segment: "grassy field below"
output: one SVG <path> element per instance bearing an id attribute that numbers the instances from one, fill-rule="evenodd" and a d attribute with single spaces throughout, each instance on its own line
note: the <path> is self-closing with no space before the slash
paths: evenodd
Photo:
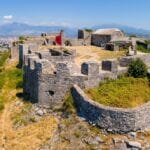
<path id="1" fill-rule="evenodd" d="M 8 100 L 8 96 L 11 94 L 8 94 L 14 91 L 18 91 L 19 92 L 21 90 L 22 86 L 22 70 L 15 67 L 13 66 L 17 65 L 15 63 L 11 63 L 8 65 L 6 65 L 6 62 L 9 57 L 9 52 L 5 52 L 0 55 L 0 110 L 1 112 L 4 107 L 4 105 Z"/>
<path id="2" fill-rule="evenodd" d="M 146 78 L 136 78 L 128 77 L 124 77 L 116 80 L 109 80 L 104 83 L 100 84 L 99 87 L 92 89 L 87 90 L 86 92 L 90 98 L 91 98 L 95 101 L 99 102 L 99 103 L 107 106 L 123 108 L 133 108 L 143 104 L 149 101 L 150 101 L 150 84 L 148 79 Z"/>
<path id="3" fill-rule="evenodd" d="M 7 53 L 1 53 L 0 58 L 0 149 L 4 149 L 9 150 L 11 149 L 16 150 L 22 150 L 20 149 L 28 150 L 39 149 L 42 144 L 46 141 L 52 137 L 54 132 L 57 127 L 57 120 L 55 117 L 51 116 L 46 116 L 44 117 L 40 120 L 36 122 L 26 124 L 20 128 L 14 128 L 14 120 L 22 123 L 23 118 L 25 114 L 24 115 L 24 110 L 26 110 L 28 106 L 26 101 L 25 101 L 21 98 L 17 97 L 17 93 L 22 93 L 22 80 L 23 74 L 21 69 L 16 68 L 17 62 L 13 62 L 7 58 L 9 58 L 9 52 L 5 52 Z M 32 104 L 28 105 L 32 107 Z"/>

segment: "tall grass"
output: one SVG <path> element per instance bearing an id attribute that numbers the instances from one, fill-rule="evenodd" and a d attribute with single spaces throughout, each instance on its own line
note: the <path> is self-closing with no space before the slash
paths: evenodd
<path id="1" fill-rule="evenodd" d="M 7 52 L 1 53 L 0 56 L 0 66 L 1 68 L 9 57 L 10 56 L 10 52 L 9 51 Z"/>
<path id="2" fill-rule="evenodd" d="M 1 69 L 0 76 L 0 112 L 4 107 L 5 102 L 8 100 L 9 93 L 9 91 L 19 88 L 23 87 L 22 86 L 22 70 L 18 69 L 19 68 L 12 67 L 5 69 L 5 63 L 9 57 L 10 55 L 10 53 L 8 52 L 3 52 L 5 53 L 1 54 L 0 59 L 0 67 L 4 69 Z M 3 94 L 5 93 L 8 93 L 7 95 Z"/>
<path id="3" fill-rule="evenodd" d="M 137 45 L 138 52 L 139 51 L 146 53 L 150 53 L 150 49 L 146 49 L 145 47 L 141 45 Z"/>
<path id="4" fill-rule="evenodd" d="M 138 78 L 128 77 L 124 77 L 116 80 L 110 80 L 105 82 L 107 83 L 100 84 L 100 86 L 96 88 L 87 90 L 88 95 L 94 100 L 100 103 L 101 104 L 108 106 L 124 108 L 132 108 L 140 105 L 149 101 L 150 101 L 150 89 L 149 82 L 147 78 Z"/>

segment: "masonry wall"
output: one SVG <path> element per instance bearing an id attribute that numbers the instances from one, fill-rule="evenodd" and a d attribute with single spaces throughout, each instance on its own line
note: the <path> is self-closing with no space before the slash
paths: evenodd
<path id="1" fill-rule="evenodd" d="M 24 67 L 24 92 L 32 102 L 38 103 L 40 105 L 53 108 L 56 106 L 60 106 L 63 102 L 64 97 L 74 84 L 76 84 L 83 89 L 88 88 L 92 88 L 98 86 L 100 82 L 103 82 L 105 78 L 117 79 L 118 75 L 125 73 L 127 69 L 126 65 L 120 68 L 117 60 L 115 59 L 104 60 L 100 63 L 94 62 L 86 62 L 82 64 L 81 69 L 74 63 L 74 58 L 76 55 L 75 51 L 62 51 L 54 49 L 41 52 L 25 53 L 29 50 L 25 45 L 21 45 L 21 51 L 20 57 L 21 55 L 21 61 Z M 149 57 L 142 55 L 148 63 Z M 125 59 L 133 59 L 132 57 L 128 57 Z M 125 61 L 125 63 L 129 61 Z"/>
<path id="2" fill-rule="evenodd" d="M 79 115 L 85 118 L 86 118 L 87 121 L 91 122 L 96 125 L 103 129 L 107 130 L 111 132 L 124 133 L 140 130 L 150 129 L 150 102 L 140 107 L 133 109 L 125 109 L 115 108 L 104 106 L 88 98 L 81 88 L 80 88 L 76 85 L 73 86 L 72 93 L 73 97 L 76 104 Z"/>
<path id="3" fill-rule="evenodd" d="M 12 44 L 11 49 L 11 59 L 18 61 L 19 59 L 19 52 L 18 45 L 13 46 Z"/>
<path id="4" fill-rule="evenodd" d="M 144 63 L 149 67 L 150 67 L 150 54 L 140 54 L 138 55 L 132 56 L 128 56 L 120 58 L 119 63 L 121 67 L 127 67 L 131 61 L 132 60 L 137 58 L 141 58 L 139 59 L 143 60 Z"/>
<path id="5" fill-rule="evenodd" d="M 65 96 L 70 89 L 73 85 L 74 84 L 78 84 L 80 87 L 85 88 L 84 86 L 84 82 L 88 79 L 84 75 L 80 74 L 74 74 L 74 72 L 76 72 L 73 67 L 75 65 L 69 61 L 71 56 L 64 56 L 69 58 L 63 59 L 62 60 L 62 56 L 57 56 L 56 61 L 54 55 L 54 57 L 50 56 L 54 59 L 50 62 L 48 59 L 43 58 L 39 59 L 39 55 L 35 54 L 26 54 L 24 57 L 24 94 L 26 94 L 32 103 L 33 102 L 38 103 L 39 105 L 44 107 L 48 107 L 52 109 L 61 106 L 62 103 Z M 48 50 L 47 52 L 43 52 L 46 53 L 50 53 Z M 53 61 L 55 61 L 55 64 Z"/>
<path id="6" fill-rule="evenodd" d="M 92 45 L 101 47 L 106 45 L 106 43 L 110 42 L 111 38 L 111 35 L 105 35 L 93 34 L 91 39 L 91 43 Z"/>

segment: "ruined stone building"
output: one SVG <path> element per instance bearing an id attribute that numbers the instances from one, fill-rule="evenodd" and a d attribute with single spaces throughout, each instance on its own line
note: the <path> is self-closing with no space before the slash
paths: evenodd
<path id="1" fill-rule="evenodd" d="M 121 38 L 125 36 L 123 32 L 121 30 L 117 29 L 99 29 L 95 31 L 92 33 L 92 35 L 91 44 L 97 46 L 103 47 L 104 46 L 112 40 L 112 39 Z"/>
<path id="2" fill-rule="evenodd" d="M 73 88 L 72 93 L 78 109 L 86 119 L 103 128 L 110 129 L 113 131 L 122 132 L 137 131 L 139 127 L 144 129 L 145 127 L 149 126 L 149 120 L 145 125 L 144 121 L 138 122 L 139 118 L 142 118 L 143 114 L 150 113 L 145 107 L 139 109 L 141 113 L 137 110 L 126 110 L 108 107 L 103 106 L 92 101 L 87 98 L 82 90 L 89 88 L 92 88 L 97 86 L 107 78 L 116 79 L 120 74 L 126 73 L 128 64 L 130 63 L 132 59 L 141 58 L 150 68 L 150 55 L 146 54 L 125 57 L 118 59 L 110 59 L 97 62 L 90 61 L 81 63 L 81 66 L 76 64 L 74 60 L 76 56 L 76 50 L 68 50 L 65 48 L 59 48 L 47 49 L 42 51 L 38 51 L 33 45 L 21 44 L 23 45 L 19 45 L 19 54 L 20 58 L 19 62 L 23 64 L 23 68 L 24 72 L 23 81 L 24 84 L 23 89 L 24 94 L 31 102 L 36 103 L 41 107 L 53 109 L 58 108 L 63 104 L 65 95 Z M 146 107 L 150 107 L 149 103 Z M 148 117 L 150 115 L 144 115 Z"/>
<path id="3" fill-rule="evenodd" d="M 65 37 L 65 35 L 63 31 L 61 31 L 62 41 L 62 46 L 88 46 L 90 45 L 102 47 L 107 50 L 117 51 L 118 50 L 121 48 L 127 48 L 132 45 L 136 46 L 137 41 L 141 41 L 141 39 L 135 38 L 130 39 L 129 37 L 126 37 L 122 31 L 118 29 L 101 29 L 94 31 L 86 29 L 87 30 L 78 30 L 78 38 L 69 38 Z M 61 34 L 59 33 L 53 33 L 49 34 L 45 33 L 42 33 L 41 36 L 31 37 L 27 38 L 27 40 L 23 42 L 25 43 L 23 44 L 27 44 L 33 47 L 36 47 L 33 49 L 39 50 L 39 47 L 46 46 L 51 46 L 56 45 L 55 39 L 58 34 Z M 16 42 L 17 43 L 13 43 L 11 47 L 11 53 L 12 59 L 18 60 L 19 58 L 19 53 L 18 48 L 19 50 L 19 44 Z"/>
<path id="4" fill-rule="evenodd" d="M 35 102 L 43 106 L 52 107 L 52 108 L 62 102 L 64 97 L 74 84 L 78 85 L 83 89 L 97 86 L 103 79 L 108 77 L 111 78 L 115 78 L 122 73 L 126 72 L 126 68 L 127 64 L 131 61 L 132 57 L 127 57 L 120 59 L 120 61 L 112 59 L 108 60 L 104 60 L 98 63 L 96 62 L 85 62 L 79 67 L 74 61 L 76 54 L 75 50 L 69 51 L 65 49 L 48 49 L 44 51 L 35 51 L 34 48 L 27 45 L 19 45 L 20 57 L 20 61 L 23 65 L 24 71 L 24 92 L 29 98 L 33 102 Z M 143 59 L 147 64 L 149 61 L 149 57 L 144 55 Z"/>

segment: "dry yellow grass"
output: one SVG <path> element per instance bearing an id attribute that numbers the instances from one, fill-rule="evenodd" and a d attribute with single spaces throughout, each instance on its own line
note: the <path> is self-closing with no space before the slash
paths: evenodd
<path id="1" fill-rule="evenodd" d="M 47 118 L 44 118 L 40 121 L 37 123 L 31 124 L 27 126 L 17 130 L 7 130 L 6 135 L 6 140 L 5 149 L 11 150 L 10 149 L 18 150 L 22 149 L 27 150 L 39 149 L 40 146 L 45 142 L 52 137 L 54 131 L 57 126 L 57 120 L 56 122 L 55 118 L 49 117 L 45 117 Z"/>
<path id="2" fill-rule="evenodd" d="M 105 59 L 118 58 L 125 55 L 125 52 L 123 51 L 111 51 L 103 50 L 102 48 L 94 46 L 71 46 L 73 47 L 65 46 L 67 47 L 63 47 L 70 50 L 72 49 L 76 50 L 77 54 L 77 56 L 75 60 L 76 64 L 80 64 L 79 65 L 83 63 L 83 62 L 90 61 L 95 61 L 99 62 L 100 60 Z M 41 49 L 39 50 L 45 50 L 49 48 L 60 48 L 60 46 L 43 46 L 39 48 Z"/>
<path id="3" fill-rule="evenodd" d="M 11 117 L 15 110 L 14 111 L 14 106 L 16 102 L 17 101 L 21 101 L 17 96 L 16 98 L 16 94 L 22 90 L 20 89 L 14 89 L 8 88 L 7 84 L 10 81 L 6 82 L 0 94 L 4 96 L 6 101 L 5 103 L 5 107 L 1 114 L 0 115 L 0 149 L 13 150 L 23 150 L 21 149 L 28 150 L 39 149 L 40 146 L 44 144 L 43 143 L 52 137 L 54 132 L 57 127 L 57 119 L 52 116 L 46 117 L 41 120 L 40 121 L 35 123 L 29 124 L 27 126 L 17 129 L 17 130 L 13 128 L 13 124 L 12 119 Z M 7 70 L 15 68 L 16 64 L 17 63 L 7 63 L 6 67 L 4 68 Z"/>
<path id="4" fill-rule="evenodd" d="M 80 64 L 86 61 L 95 61 L 99 62 L 101 60 L 105 59 L 118 58 L 124 55 L 124 52 L 122 51 L 118 51 L 118 52 L 103 50 L 102 48 L 93 46 L 81 46 L 77 47 L 71 47 L 76 50 L 77 54 L 77 58 L 75 60 L 76 63 L 79 64 Z"/>

